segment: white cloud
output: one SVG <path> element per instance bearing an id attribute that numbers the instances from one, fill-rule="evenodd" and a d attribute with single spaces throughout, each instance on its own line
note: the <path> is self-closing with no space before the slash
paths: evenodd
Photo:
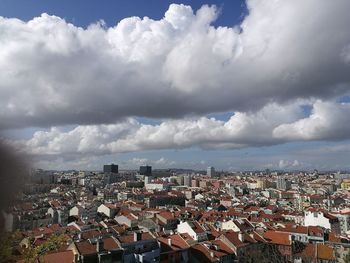
<path id="1" fill-rule="evenodd" d="M 33 137 L 26 141 L 22 140 L 15 143 L 21 146 L 25 144 L 25 149 L 34 155 L 88 154 L 101 155 L 108 154 L 157 149 L 188 148 L 195 146 L 203 148 L 239 148 L 251 146 L 276 144 L 281 141 L 276 140 L 272 135 L 273 128 L 285 122 L 292 122 L 300 118 L 303 114 L 302 110 L 299 104 L 293 104 L 282 106 L 275 104 L 269 104 L 260 111 L 256 113 L 242 113 L 238 112 L 234 115 L 226 122 L 204 117 L 198 118 L 189 118 L 177 120 L 166 120 L 158 125 L 153 125 L 143 124 L 131 118 L 116 124 L 79 126 L 69 131 L 62 131 L 56 127 L 52 128 L 48 131 L 38 131 L 34 133 Z M 158 160 L 161 164 L 162 159 Z"/>
<path id="2" fill-rule="evenodd" d="M 101 124 L 114 123 L 128 117 L 137 116 L 169 118 L 227 110 L 245 112 L 254 111 L 272 102 L 281 103 L 299 98 L 339 96 L 349 91 L 350 75 L 348 74 L 350 65 L 347 61 L 350 38 L 348 31 L 350 2 L 346 0 L 330 1 L 309 0 L 281 1 L 247 1 L 249 13 L 241 25 L 242 32 L 239 27 L 211 27 L 218 14 L 215 7 L 204 6 L 194 13 L 189 6 L 172 4 L 162 20 L 135 17 L 125 18 L 115 26 L 108 28 L 101 22 L 84 29 L 68 23 L 61 18 L 44 14 L 27 22 L 16 19 L 0 18 L 0 118 L 1 128 L 39 126 Z M 84 141 L 81 150 L 88 146 Z"/>
<path id="3" fill-rule="evenodd" d="M 332 140 L 349 139 L 350 130 L 348 126 L 350 113 L 350 103 L 323 102 L 318 100 L 312 104 L 313 110 L 309 117 L 304 118 L 305 114 L 302 107 L 307 102 L 301 101 L 282 106 L 274 103 L 267 105 L 258 112 L 245 113 L 237 112 L 226 122 L 207 117 L 193 118 L 188 118 L 177 120 L 165 120 L 159 124 L 150 125 L 139 122 L 132 118 L 116 124 L 96 125 L 82 125 L 67 131 L 54 127 L 47 131 L 38 131 L 33 134 L 32 139 L 13 141 L 13 144 L 34 156 L 89 155 L 101 155 L 149 150 L 168 149 L 181 149 L 195 147 L 206 149 L 235 149 L 278 144 L 298 140 Z M 139 165 L 147 163 L 148 159 L 141 159 L 135 158 L 134 163 Z M 161 158 L 154 164 L 161 164 L 165 159 Z M 292 164 L 297 166 L 297 160 Z"/>
<path id="4" fill-rule="evenodd" d="M 287 124 L 282 124 L 274 129 L 273 133 L 274 137 L 287 140 L 335 140 L 348 139 L 350 132 L 350 103 L 337 103 L 316 101 L 313 106 L 312 114 L 306 118 Z"/>
<path id="5" fill-rule="evenodd" d="M 148 165 L 149 161 L 150 163 L 149 159 L 145 158 L 139 158 L 135 157 L 130 160 L 128 162 L 137 167 L 138 166 Z"/>
<path id="6" fill-rule="evenodd" d="M 301 167 L 301 163 L 297 160 L 292 161 L 286 160 L 280 159 L 282 160 L 279 160 L 278 164 L 278 168 L 283 169 L 290 169 L 294 168 L 296 169 L 300 167 Z"/>

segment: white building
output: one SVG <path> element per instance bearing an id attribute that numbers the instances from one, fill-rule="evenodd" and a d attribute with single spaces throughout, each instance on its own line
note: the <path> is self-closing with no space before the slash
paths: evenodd
<path id="1" fill-rule="evenodd" d="M 119 201 L 124 201 L 129 199 L 130 197 L 131 199 L 132 193 L 128 192 L 119 192 L 117 195 L 118 202 Z"/>
<path id="2" fill-rule="evenodd" d="M 149 176 L 144 176 L 144 184 L 146 185 L 150 183 L 151 183 L 151 177 Z"/>
<path id="3" fill-rule="evenodd" d="M 201 200 L 205 197 L 200 193 L 199 193 L 195 195 L 195 200 Z"/>
<path id="4" fill-rule="evenodd" d="M 148 190 L 156 190 L 161 191 L 166 189 L 167 188 L 164 183 L 148 183 L 150 184 L 145 184 L 145 189 Z"/>
<path id="5" fill-rule="evenodd" d="M 281 176 L 278 176 L 277 179 L 276 186 L 277 184 L 277 189 L 287 191 L 285 190 L 289 190 L 291 188 L 291 184 L 290 181 L 287 180 Z"/>
<path id="6" fill-rule="evenodd" d="M 346 234 L 350 233 L 350 213 L 348 212 L 344 212 L 346 213 L 339 212 L 341 213 L 332 213 L 330 214 L 338 218 L 339 221 L 341 234 Z"/>
<path id="7" fill-rule="evenodd" d="M 215 177 L 215 168 L 210 166 L 210 167 L 207 168 L 207 176 L 211 177 Z"/>
<path id="8" fill-rule="evenodd" d="M 207 233 L 205 229 L 196 221 L 188 221 L 184 222 L 179 222 L 181 223 L 177 225 L 177 232 L 181 234 L 182 233 L 186 233 L 190 235 L 193 239 L 200 242 L 201 241 L 207 240 Z"/>
<path id="9" fill-rule="evenodd" d="M 191 187 L 192 183 L 192 176 L 189 174 L 188 174 L 184 176 L 184 186 Z"/>
<path id="10" fill-rule="evenodd" d="M 63 226 L 67 225 L 68 221 L 69 213 L 68 209 L 64 207 L 57 207 L 59 208 L 50 207 L 47 213 L 50 214 L 53 219 L 53 223 L 55 224 L 59 224 Z"/>
<path id="11" fill-rule="evenodd" d="M 71 216 L 79 216 L 82 220 L 86 220 L 95 219 L 97 215 L 97 208 L 98 208 L 95 204 L 91 204 L 85 203 L 87 204 L 77 205 L 75 206 L 70 209 L 69 214 Z"/>
<path id="12" fill-rule="evenodd" d="M 116 222 L 121 225 L 125 224 L 126 225 L 129 227 L 133 228 L 137 226 L 138 226 L 138 219 L 134 214 L 130 213 L 130 214 L 118 216 L 115 217 Z"/>
<path id="13" fill-rule="evenodd" d="M 231 218 L 230 220 L 226 221 L 219 222 L 219 228 L 222 230 L 232 230 L 236 232 L 240 231 L 239 230 L 237 226 L 235 224 Z"/>
<path id="14" fill-rule="evenodd" d="M 306 226 L 320 226 L 335 232 L 336 233 L 340 234 L 340 226 L 338 218 L 325 212 L 319 210 L 313 209 L 309 209 L 311 210 L 305 211 L 304 220 L 305 227 Z"/>
<path id="15" fill-rule="evenodd" d="M 254 230 L 254 227 L 250 224 L 248 220 L 244 219 L 239 219 L 235 220 L 231 219 L 227 221 L 220 222 L 220 228 L 223 230 L 231 230 L 235 232 L 243 232 L 250 231 Z"/>
<path id="16" fill-rule="evenodd" d="M 109 217 L 109 218 L 113 218 L 115 216 L 117 212 L 117 207 L 113 204 L 107 203 L 105 204 L 101 204 L 98 208 L 97 210 L 98 212 L 103 214 Z"/>
<path id="17" fill-rule="evenodd" d="M 257 187 L 257 183 L 255 182 L 248 182 L 247 184 L 247 188 L 250 189 L 256 189 Z"/>

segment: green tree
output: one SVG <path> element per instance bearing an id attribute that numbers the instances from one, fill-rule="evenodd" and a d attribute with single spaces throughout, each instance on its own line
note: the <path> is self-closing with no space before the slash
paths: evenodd
<path id="1" fill-rule="evenodd" d="M 60 249 L 65 243 L 65 239 L 63 234 L 59 235 L 54 235 L 50 236 L 47 240 L 40 245 L 36 247 L 32 245 L 32 241 L 34 240 L 30 240 L 28 248 L 25 250 L 23 256 L 24 256 L 24 260 L 26 263 L 35 262 L 39 260 L 40 258 L 46 254 L 51 251 L 56 251 Z"/>
<path id="2" fill-rule="evenodd" d="M 13 253 L 13 249 L 20 241 L 21 235 L 19 231 L 18 231 L 10 233 L 11 232 L 4 232 L 0 233 L 0 262 L 10 262 Z"/>

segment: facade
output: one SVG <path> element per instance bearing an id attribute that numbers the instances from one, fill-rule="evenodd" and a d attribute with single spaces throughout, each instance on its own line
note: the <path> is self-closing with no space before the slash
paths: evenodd
<path id="1" fill-rule="evenodd" d="M 350 188 L 350 179 L 344 179 L 341 184 L 341 188 L 345 190 L 349 190 Z"/>
<path id="2" fill-rule="evenodd" d="M 117 182 L 117 175 L 119 174 L 112 172 L 110 173 L 105 173 L 104 178 L 104 183 L 107 184 L 112 184 Z M 119 169 L 114 170 L 116 171 Z"/>
<path id="3" fill-rule="evenodd" d="M 153 182 L 155 183 L 151 183 L 145 184 L 145 189 L 148 190 L 156 190 L 161 191 L 167 189 L 167 186 L 162 182 Z"/>
<path id="4" fill-rule="evenodd" d="M 104 165 L 103 168 L 103 172 L 106 173 L 118 173 L 118 165 L 112 164 L 108 165 Z"/>
<path id="5" fill-rule="evenodd" d="M 103 214 L 110 218 L 112 218 L 116 215 L 119 210 L 115 205 L 108 203 L 104 204 L 101 204 L 98 208 L 97 210 L 98 212 Z"/>
<path id="6" fill-rule="evenodd" d="M 123 262 L 133 263 L 144 262 L 151 262 L 155 263 L 160 262 L 160 248 L 159 244 L 157 240 L 151 233 L 147 232 L 144 233 L 140 232 L 134 232 L 133 234 L 117 237 L 121 246 L 124 250 L 123 257 Z"/>
<path id="7" fill-rule="evenodd" d="M 207 176 L 211 177 L 215 177 L 215 168 L 210 166 L 210 167 L 207 168 Z"/>
<path id="8" fill-rule="evenodd" d="M 330 213 L 334 216 L 338 218 L 340 226 L 340 233 L 343 234 L 348 234 L 350 231 L 350 213 L 348 212 L 346 213 Z"/>
<path id="9" fill-rule="evenodd" d="M 147 165 L 145 166 L 140 166 L 139 171 L 140 175 L 148 176 L 152 176 L 152 167 Z"/>
<path id="10" fill-rule="evenodd" d="M 262 190 L 266 189 L 267 188 L 267 184 L 266 180 L 262 179 L 258 179 L 256 183 L 256 187 Z"/>
<path id="11" fill-rule="evenodd" d="M 89 204 L 88 203 L 81 205 L 77 205 L 71 208 L 69 212 L 69 216 L 77 216 L 81 218 L 83 220 L 89 220 L 96 219 L 97 215 L 97 211 L 98 207 L 96 204 Z"/>
<path id="12" fill-rule="evenodd" d="M 184 184 L 182 185 L 189 187 L 191 187 L 192 181 L 192 176 L 189 174 L 185 175 L 184 176 Z"/>
<path id="13" fill-rule="evenodd" d="M 229 262 L 260 262 L 261 256 L 263 249 L 264 244 L 266 240 L 259 236 L 259 242 L 253 237 L 258 235 L 255 233 L 247 234 L 239 232 L 231 231 L 225 231 L 217 238 L 230 248 L 233 252 L 230 256 L 235 255 L 234 260 L 228 261 Z M 265 261 L 268 262 L 275 262 L 273 261 Z"/>
<path id="14" fill-rule="evenodd" d="M 307 211 L 305 211 L 304 222 L 305 226 L 320 226 L 333 231 L 338 234 L 340 234 L 340 224 L 338 218 L 334 216 L 319 210 L 311 209 Z"/>
<path id="15" fill-rule="evenodd" d="M 52 184 L 57 183 L 57 176 L 54 172 L 50 171 L 46 171 L 39 169 L 38 168 L 30 177 L 30 181 L 35 184 Z"/>
<path id="16" fill-rule="evenodd" d="M 129 227 L 130 228 L 134 228 L 138 226 L 138 218 L 133 214 L 131 213 L 127 215 L 123 215 L 117 216 L 115 218 L 116 222 L 118 222 L 118 224 L 123 225 L 123 224 Z"/>
<path id="17" fill-rule="evenodd" d="M 72 262 L 91 263 L 105 263 L 109 262 L 122 263 L 123 250 L 120 246 L 119 242 L 113 237 L 109 237 L 107 238 L 95 238 L 73 242 L 68 248 L 68 250 L 72 251 L 76 260 Z M 44 261 L 47 262 L 62 262 L 62 259 L 57 261 Z"/>
<path id="18" fill-rule="evenodd" d="M 179 186 L 183 186 L 184 184 L 184 176 L 185 175 L 181 174 L 175 177 L 175 181 Z"/>
<path id="19" fill-rule="evenodd" d="M 171 235 L 164 237 L 159 237 L 158 240 L 160 244 L 161 248 L 160 261 L 162 263 L 170 263 L 174 262 L 179 263 L 188 263 L 193 262 L 193 261 L 190 256 L 191 256 L 190 251 L 190 245 L 182 238 L 180 234 L 174 234 L 176 235 Z"/>
<path id="20" fill-rule="evenodd" d="M 53 222 L 53 224 L 59 224 L 63 226 L 67 225 L 68 221 L 69 214 L 69 210 L 65 207 L 57 207 L 59 208 L 50 207 L 48 210 L 48 214 L 50 214 L 52 218 Z"/>
<path id="21" fill-rule="evenodd" d="M 277 183 L 276 181 L 277 187 L 276 185 L 277 189 L 287 191 L 285 190 L 289 190 L 291 188 L 291 184 L 290 181 L 287 180 L 281 176 L 278 176 L 277 179 Z"/>
<path id="22" fill-rule="evenodd" d="M 144 175 L 144 184 L 145 186 L 150 183 L 151 183 L 151 178 L 152 180 L 151 176 L 146 175 L 145 177 Z"/>
<path id="23" fill-rule="evenodd" d="M 173 230 L 177 228 L 178 220 L 175 216 L 174 213 L 172 213 L 168 211 L 163 211 L 156 215 L 157 222 L 162 226 L 164 230 Z"/>
<path id="24" fill-rule="evenodd" d="M 177 232 L 181 234 L 182 233 L 186 233 L 190 235 L 194 240 L 199 241 L 203 241 L 208 239 L 206 231 L 197 221 L 187 221 L 185 222 L 180 222 L 177 226 Z"/>
<path id="25" fill-rule="evenodd" d="M 165 195 L 153 195 L 153 196 L 145 198 L 145 203 L 148 208 L 154 208 L 158 206 L 173 205 L 177 205 L 184 206 L 186 200 L 184 195 L 175 196 Z"/>

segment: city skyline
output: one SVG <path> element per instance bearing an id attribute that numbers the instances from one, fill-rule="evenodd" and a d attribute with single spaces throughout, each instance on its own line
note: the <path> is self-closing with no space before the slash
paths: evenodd
<path id="1" fill-rule="evenodd" d="M 30 156 L 37 168 L 64 170 L 68 169 L 95 170 L 107 163 L 115 163 L 129 170 L 147 164 L 159 168 L 189 168 L 203 170 L 210 166 L 227 171 L 276 169 L 287 170 L 350 170 L 349 158 L 350 154 L 350 36 L 348 32 L 349 18 L 346 11 L 350 7 L 348 1 L 322 2 L 309 0 L 288 2 L 276 1 L 152 1 L 146 4 L 141 1 L 126 4 L 116 1 L 101 5 L 96 1 L 63 2 L 59 5 L 51 1 L 41 2 L 29 1 L 21 6 L 21 1 L 0 2 L 1 69 L 0 110 L 0 134 L 3 139 Z M 84 6 L 92 12 L 78 12 Z"/>
<path id="2" fill-rule="evenodd" d="M 93 263 L 304 263 L 311 262 L 334 263 L 350 263 L 350 30 L 350 0 L 320 1 L 316 0 L 102 0 L 0 0 L 0 262 Z"/>

